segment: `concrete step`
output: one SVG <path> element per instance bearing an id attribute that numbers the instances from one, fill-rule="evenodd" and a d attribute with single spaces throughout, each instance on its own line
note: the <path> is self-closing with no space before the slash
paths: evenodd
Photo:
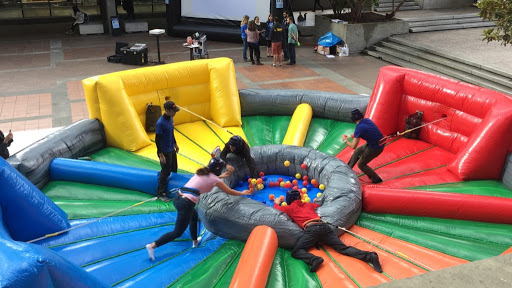
<path id="1" fill-rule="evenodd" d="M 401 19 L 408 22 L 420 22 L 425 21 L 444 20 L 453 19 L 472 18 L 479 17 L 478 13 L 470 13 L 468 14 L 445 15 L 442 15 L 425 17 L 417 18 L 399 18 Z"/>
<path id="2" fill-rule="evenodd" d="M 431 26 L 448 25 L 455 24 L 472 23 L 476 23 L 483 22 L 483 20 L 479 17 L 472 17 L 470 18 L 449 19 L 443 20 L 435 20 L 421 21 L 409 22 L 409 27 L 411 28 L 416 27 Z"/>
<path id="3" fill-rule="evenodd" d="M 409 29 L 409 31 L 414 33 L 421 32 L 440 31 L 445 30 L 449 30 L 464 29 L 482 27 L 491 27 L 495 26 L 495 23 L 490 21 L 486 21 L 484 22 L 467 23 L 457 24 L 442 25 L 432 26 L 414 27 Z"/>
<path id="4" fill-rule="evenodd" d="M 420 10 L 420 6 L 416 5 L 414 6 L 402 6 L 399 10 L 399 11 L 412 10 Z M 391 7 L 385 7 L 381 8 L 377 7 L 375 9 L 376 12 L 390 12 L 392 11 Z"/>
<path id="5" fill-rule="evenodd" d="M 403 7 L 412 6 L 419 6 L 413 1 L 409 2 L 404 2 L 404 4 L 400 7 L 400 11 Z M 378 7 L 382 8 L 387 7 L 391 8 L 393 4 L 393 3 L 390 2 L 388 3 L 379 2 L 379 6 Z M 395 7 L 397 7 L 400 2 L 399 1 L 395 1 Z"/>
<path id="6" fill-rule="evenodd" d="M 434 74 L 439 75 L 450 78 L 453 78 L 449 76 L 427 68 L 410 62 L 405 61 L 401 59 L 385 53 L 375 50 L 370 50 L 372 49 L 364 51 L 369 55 L 373 57 L 378 58 L 379 58 L 385 61 L 402 67 L 409 68 Z"/>
<path id="7" fill-rule="evenodd" d="M 448 59 L 440 59 L 440 57 L 433 55 L 428 56 L 427 53 L 408 48 L 400 48 L 399 45 L 389 43 L 385 45 L 383 41 L 381 46 L 374 46 L 375 52 L 379 52 L 379 58 L 392 63 L 402 66 L 409 67 L 413 65 L 423 67 L 423 72 L 426 69 L 433 71 L 437 74 L 441 73 L 455 79 L 461 80 L 463 81 L 511 95 L 512 95 L 512 87 L 503 85 L 503 82 L 498 82 L 485 72 L 479 71 L 479 73 L 471 74 L 472 70 L 467 71 L 467 66 L 465 69 L 463 63 L 457 63 Z M 405 66 L 404 62 L 410 63 Z M 506 81 L 502 77 L 501 80 Z M 490 78 L 494 80 L 489 80 Z"/>

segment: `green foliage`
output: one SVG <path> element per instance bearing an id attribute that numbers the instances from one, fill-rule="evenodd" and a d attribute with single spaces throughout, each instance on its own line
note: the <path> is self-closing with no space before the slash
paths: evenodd
<path id="1" fill-rule="evenodd" d="M 484 39 L 482 40 L 487 40 L 488 42 L 495 41 L 499 41 L 503 45 L 512 44 L 512 0 L 483 0 L 478 3 L 478 7 L 481 9 L 480 16 L 485 20 L 494 20 L 496 24 L 497 28 L 485 29 L 484 32 Z"/>

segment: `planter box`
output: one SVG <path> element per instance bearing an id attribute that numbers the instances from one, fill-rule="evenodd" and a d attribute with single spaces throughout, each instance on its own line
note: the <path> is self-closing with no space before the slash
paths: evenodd
<path id="1" fill-rule="evenodd" d="M 315 36 L 316 40 L 326 33 L 330 31 L 345 41 L 349 48 L 351 54 L 355 53 L 359 53 L 380 41 L 393 35 L 402 34 L 407 34 L 409 29 L 409 25 L 406 21 L 399 20 L 384 22 L 367 23 L 349 24 L 335 23 L 331 21 L 331 18 L 320 15 L 315 15 Z"/>

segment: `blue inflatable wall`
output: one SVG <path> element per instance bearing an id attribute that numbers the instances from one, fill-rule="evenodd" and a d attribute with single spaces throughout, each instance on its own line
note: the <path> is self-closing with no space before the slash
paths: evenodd
<path id="1" fill-rule="evenodd" d="M 11 238 L 18 241 L 29 241 L 47 234 L 63 230 L 69 227 L 67 219 L 67 214 L 55 204 L 35 186 L 4 160 L 0 158 L 0 180 L 2 192 L 0 195 L 0 208 L 2 211 L 4 224 Z"/>
<path id="2" fill-rule="evenodd" d="M 124 166 L 104 163 L 87 161 L 59 158 L 53 160 L 50 166 L 50 178 L 54 181 L 67 181 L 106 186 L 119 188 L 144 192 L 155 196 L 158 185 L 158 178 L 159 172 L 148 170 Z M 168 186 L 168 190 L 175 188 L 184 186 L 193 175 L 187 174 L 172 173 L 171 177 L 169 177 Z"/>

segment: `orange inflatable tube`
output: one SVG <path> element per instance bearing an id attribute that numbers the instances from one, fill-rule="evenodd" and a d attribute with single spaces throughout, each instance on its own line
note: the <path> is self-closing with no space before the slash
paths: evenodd
<path id="1" fill-rule="evenodd" d="M 238 287 L 263 288 L 266 286 L 267 278 L 273 263 L 278 246 L 278 240 L 277 235 L 273 229 L 267 226 L 257 226 L 251 233 L 248 239 L 229 287 L 231 288 Z"/>
<path id="2" fill-rule="evenodd" d="M 503 252 L 501 255 L 510 254 L 512 254 L 512 247 L 510 247 L 510 248 Z"/>

